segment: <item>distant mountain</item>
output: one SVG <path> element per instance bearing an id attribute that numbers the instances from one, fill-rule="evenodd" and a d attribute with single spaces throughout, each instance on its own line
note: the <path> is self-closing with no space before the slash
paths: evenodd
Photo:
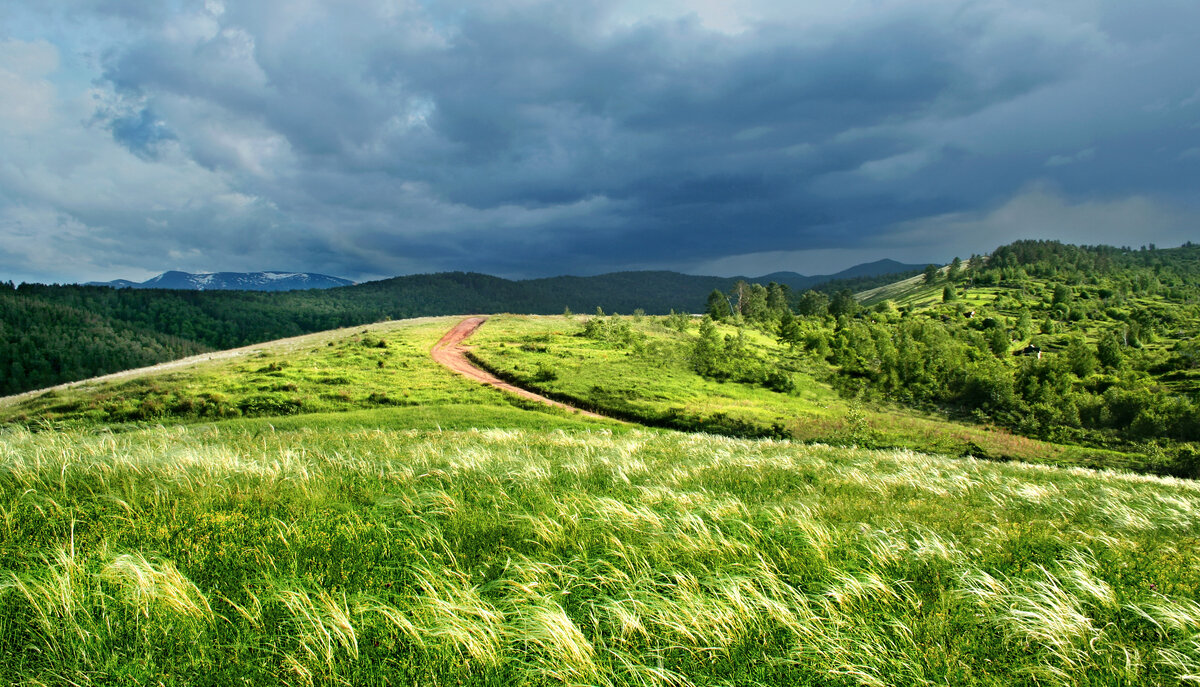
<path id="1" fill-rule="evenodd" d="M 788 285 L 795 293 L 833 283 L 836 287 L 852 286 L 857 290 L 895 281 L 897 273 L 906 276 L 925 265 L 907 266 L 892 260 L 853 267 L 833 275 L 808 276 L 787 272 L 780 272 L 760 277 L 725 277 L 690 275 L 668 271 L 634 271 L 609 273 L 591 276 L 562 276 L 514 281 L 483 274 L 458 272 L 404 276 L 360 284 L 330 294 L 358 303 L 368 303 L 393 317 L 462 312 L 494 313 L 509 312 L 552 314 L 568 308 L 575 312 L 590 313 L 598 306 L 607 312 L 630 313 L 639 308 L 650 314 L 664 314 L 671 310 L 695 313 L 704 311 L 707 297 L 713 290 L 732 291 L 739 280 L 766 285 L 772 281 Z"/>
<path id="2" fill-rule="evenodd" d="M 888 258 L 872 262 L 859 264 L 833 274 L 808 276 L 788 271 L 777 272 L 746 280 L 750 282 L 766 284 L 772 281 L 789 286 L 795 291 L 806 290 L 831 281 L 840 281 L 895 274 L 923 269 L 926 264 L 905 264 Z"/>
<path id="3" fill-rule="evenodd" d="M 245 273 L 227 272 L 205 273 L 190 273 L 179 271 L 168 271 L 141 283 L 121 279 L 108 282 L 88 282 L 88 286 L 107 286 L 118 288 L 191 290 L 203 291 L 220 290 L 285 291 L 308 289 L 324 289 L 352 285 L 353 281 L 321 274 L 269 271 Z"/>
<path id="4" fill-rule="evenodd" d="M 609 304 L 625 308 L 640 307 L 653 308 L 654 304 L 644 302 L 648 291 L 676 297 L 680 294 L 706 294 L 714 289 L 729 290 L 738 280 L 766 284 L 773 281 L 789 286 L 795 291 L 803 291 L 834 280 L 858 279 L 921 269 L 925 265 L 910 265 L 891 260 L 882 260 L 854 266 L 835 274 L 808 276 L 792 272 L 778 272 L 758 277 L 722 277 L 687 275 L 675 272 L 619 272 L 586 277 L 565 276 L 517 281 L 537 292 L 567 294 L 583 298 L 599 293 L 627 295 L 618 302 Z M 143 282 L 120 279 L 107 282 L 89 282 L 84 285 L 120 288 L 206 291 L 225 290 L 284 291 L 310 289 L 324 289 L 354 285 L 353 281 L 321 274 L 269 271 L 245 273 L 227 272 L 195 273 L 168 271 Z M 383 282 L 394 284 L 406 277 L 397 277 Z"/>

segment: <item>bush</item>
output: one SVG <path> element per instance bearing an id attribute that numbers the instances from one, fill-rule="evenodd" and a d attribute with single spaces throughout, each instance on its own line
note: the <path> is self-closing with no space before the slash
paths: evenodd
<path id="1" fill-rule="evenodd" d="M 991 412 L 999 412 L 1011 410 L 1016 407 L 1016 397 L 1012 375 L 999 362 L 991 363 L 983 361 L 969 369 L 959 400 L 968 408 L 972 409 L 976 408 Z"/>
<path id="2" fill-rule="evenodd" d="M 1200 478 L 1200 446 L 1193 444 L 1186 444 L 1175 447 L 1168 460 L 1167 469 L 1174 476 L 1193 479 Z"/>
<path id="3" fill-rule="evenodd" d="M 248 397 L 240 401 L 237 407 L 244 415 L 291 415 L 300 413 L 302 405 L 301 400 L 276 394 L 261 394 Z"/>
<path id="4" fill-rule="evenodd" d="M 791 393 L 795 391 L 797 387 L 794 377 L 786 371 L 778 370 L 771 370 L 766 375 L 764 382 L 764 386 L 769 389 L 781 393 Z"/>

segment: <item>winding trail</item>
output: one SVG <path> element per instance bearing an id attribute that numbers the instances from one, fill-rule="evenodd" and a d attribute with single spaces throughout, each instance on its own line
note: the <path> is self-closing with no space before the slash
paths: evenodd
<path id="1" fill-rule="evenodd" d="M 464 319 L 443 336 L 433 347 L 430 352 L 435 361 L 452 371 L 469 378 L 530 400 L 571 411 L 578 414 L 598 419 L 612 420 L 613 419 L 551 399 L 507 382 L 480 368 L 470 361 L 466 355 L 467 348 L 462 342 L 477 330 L 488 318 L 481 316 L 475 316 Z"/>

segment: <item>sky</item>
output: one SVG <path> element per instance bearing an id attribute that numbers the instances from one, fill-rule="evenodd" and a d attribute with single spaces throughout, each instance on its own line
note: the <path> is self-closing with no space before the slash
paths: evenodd
<path id="1" fill-rule="evenodd" d="M 362 280 L 454 269 L 517 278 L 644 269 L 754 276 L 782 270 L 824 275 L 866 261 L 946 262 L 1026 237 L 1089 244 L 1174 246 L 1200 237 L 1200 5 L 1196 0 L 738 0 L 483 0 L 182 0 L 10 0 L 0 5 L 0 280 L 51 282 L 147 278 L 163 271 L 310 271 Z"/>

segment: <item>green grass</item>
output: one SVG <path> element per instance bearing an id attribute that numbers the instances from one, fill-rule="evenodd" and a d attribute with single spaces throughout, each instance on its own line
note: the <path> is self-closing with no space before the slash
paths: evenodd
<path id="1" fill-rule="evenodd" d="M 910 278 L 857 293 L 855 297 L 862 305 L 870 306 L 881 302 L 890 300 L 898 306 L 919 307 L 928 306 L 941 301 L 943 284 L 926 284 L 924 275 L 918 275 Z"/>
<path id="2" fill-rule="evenodd" d="M 0 681 L 16 684 L 316 684 L 530 685 L 550 684 L 1071 685 L 1165 684 L 1191 680 L 1200 670 L 1200 487 L 1187 481 L 921 455 L 645 431 L 404 430 L 301 426 L 291 429 L 229 425 L 156 428 L 123 433 L 0 431 Z"/>
<path id="3" fill-rule="evenodd" d="M 386 323 L 270 344 L 247 356 L 46 394 L 0 410 L 29 424 L 0 428 L 0 682 L 16 684 L 827 685 L 1138 685 L 1194 681 L 1200 670 L 1200 487 L 1191 481 L 810 443 L 918 446 L 1060 464 L 1089 458 L 1072 449 L 893 409 L 852 404 L 840 398 L 807 364 L 761 334 L 749 333 L 752 351 L 789 371 L 798 385 L 792 394 L 702 379 L 689 370 L 683 355 L 695 331 L 683 335 L 649 318 L 629 322 L 644 337 L 635 347 L 579 337 L 583 318 L 495 317 L 473 337 L 474 354 L 502 373 L 557 395 L 648 421 L 746 433 L 787 433 L 795 440 L 753 440 L 645 429 L 538 406 L 452 375 L 429 359 L 428 350 L 456 319 Z M 197 410 L 202 399 L 227 413 Z"/>
<path id="4" fill-rule="evenodd" d="M 561 420 L 569 414 L 546 408 L 449 373 L 429 357 L 429 349 L 459 318 L 430 318 L 385 323 L 321 333 L 265 344 L 242 356 L 200 362 L 189 367 L 142 374 L 129 379 L 81 384 L 65 390 L 48 391 L 0 408 L 0 421 L 86 425 L 210 422 L 242 418 L 274 418 L 348 413 L 333 423 L 358 419 L 374 425 L 434 428 L 442 417 L 461 428 L 460 418 L 480 411 L 485 414 L 484 427 L 496 421 L 523 427 L 542 422 L 557 426 L 577 426 L 588 419 Z M 538 410 L 533 416 L 509 410 Z M 452 407 L 479 408 L 465 413 Z"/>
<path id="5" fill-rule="evenodd" d="M 493 316 L 471 339 L 473 357 L 499 375 L 573 404 L 648 425 L 738 436 L 772 436 L 866 447 L 900 447 L 923 451 L 1065 465 L 1146 469 L 1146 457 L 1109 450 L 1057 445 L 1015 435 L 1000 428 L 951 422 L 932 414 L 894 406 L 861 404 L 843 399 L 825 381 L 826 365 L 792 353 L 761 332 L 746 329 L 747 345 L 760 357 L 787 370 L 797 387 L 786 395 L 754 385 L 706 380 L 692 371 L 686 358 L 697 324 L 684 334 L 664 326 L 660 318 L 624 318 L 646 341 L 638 348 L 578 336 L 586 317 Z M 431 359 L 427 351 L 459 318 L 448 317 L 401 321 L 321 333 L 265 344 L 237 357 L 202 361 L 188 367 L 140 374 L 129 379 L 83 383 L 68 389 L 39 393 L 0 408 L 0 421 L 59 427 L 84 426 L 143 427 L 161 424 L 253 421 L 253 426 L 372 426 L 421 429 L 486 427 L 561 428 L 597 426 L 597 421 L 530 402 L 449 373 Z"/>
<path id="6" fill-rule="evenodd" d="M 893 406 L 862 404 L 842 398 L 820 376 L 828 367 L 794 354 L 761 332 L 746 329 L 747 343 L 757 356 L 790 373 L 796 383 L 796 390 L 786 394 L 753 385 L 704 379 L 692 370 L 687 357 L 698 326 L 694 321 L 685 334 L 666 327 L 659 318 L 625 319 L 646 340 L 640 348 L 580 336 L 585 318 L 506 315 L 492 318 L 471 338 L 473 357 L 493 371 L 524 386 L 580 406 L 658 426 L 745 436 L 781 436 L 798 440 L 875 447 L 897 447 L 930 452 L 1052 464 L 1145 469 L 1144 457 L 1108 450 L 1054 444 L 1016 435 L 997 427 L 952 422 L 935 415 Z M 736 329 L 722 326 L 722 333 L 733 336 Z"/>
<path id="7" fill-rule="evenodd" d="M 323 413 L 277 417 L 240 418 L 213 423 L 214 427 L 240 430 L 275 431 L 310 429 L 329 431 L 347 431 L 369 429 L 410 430 L 463 430 L 480 429 L 545 430 L 604 430 L 620 433 L 631 431 L 636 427 L 627 423 L 602 421 L 531 402 L 524 402 L 511 406 L 465 405 L 436 405 Z"/>

